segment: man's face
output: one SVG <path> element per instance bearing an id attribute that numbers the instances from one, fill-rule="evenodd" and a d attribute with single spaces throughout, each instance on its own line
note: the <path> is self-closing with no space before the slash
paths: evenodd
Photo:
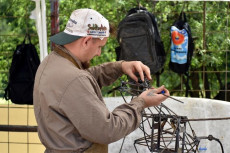
<path id="1" fill-rule="evenodd" d="M 92 54 L 91 58 L 92 57 L 90 60 L 94 57 L 96 56 L 100 56 L 101 54 L 101 50 L 103 46 L 105 46 L 106 43 L 108 38 L 105 38 L 102 40 L 98 38 L 94 38 L 90 41 L 92 41 L 92 49 L 91 56 Z"/>
<path id="2" fill-rule="evenodd" d="M 106 44 L 108 38 L 105 38 L 102 40 L 98 38 L 93 38 L 87 42 L 88 44 L 87 51 L 86 49 L 85 56 L 85 61 L 83 62 L 82 63 L 83 68 L 89 68 L 90 64 L 90 60 L 94 58 L 95 56 L 99 56 L 101 55 L 101 51 L 102 47 Z"/>

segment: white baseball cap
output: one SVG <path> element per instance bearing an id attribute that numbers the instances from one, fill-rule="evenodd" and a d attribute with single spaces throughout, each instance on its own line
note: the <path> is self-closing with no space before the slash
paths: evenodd
<path id="1" fill-rule="evenodd" d="M 94 38 L 98 38 L 102 39 L 105 37 L 109 37 L 109 21 L 98 12 L 92 9 L 88 9 L 86 8 L 84 9 L 78 9 L 72 12 L 70 18 L 67 23 L 64 31 L 50 37 L 50 40 L 55 43 L 59 45 L 64 45 L 72 42 L 82 37 L 91 36 Z"/>

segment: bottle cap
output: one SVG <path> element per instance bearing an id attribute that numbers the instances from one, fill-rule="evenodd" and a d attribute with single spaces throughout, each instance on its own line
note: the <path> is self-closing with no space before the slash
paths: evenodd
<path id="1" fill-rule="evenodd" d="M 199 150 L 207 150 L 207 148 L 205 147 L 199 147 Z"/>

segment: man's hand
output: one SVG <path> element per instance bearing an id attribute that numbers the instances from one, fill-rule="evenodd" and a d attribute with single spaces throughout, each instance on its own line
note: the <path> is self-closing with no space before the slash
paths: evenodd
<path id="1" fill-rule="evenodd" d="M 146 105 L 145 107 L 157 106 L 167 98 L 167 96 L 170 96 L 169 91 L 163 86 L 161 86 L 161 87 L 153 89 L 151 89 L 147 90 L 143 92 L 138 96 L 144 99 Z M 162 91 L 166 92 L 163 94 L 167 95 L 165 97 L 162 93 L 161 95 L 161 91 Z"/>
<path id="2" fill-rule="evenodd" d="M 126 74 L 130 76 L 131 78 L 137 82 L 138 82 L 138 79 L 136 75 L 135 74 L 136 71 L 139 75 L 142 81 L 144 81 L 144 72 L 146 77 L 148 77 L 146 78 L 150 80 L 152 79 L 151 76 L 149 67 L 143 64 L 142 62 L 138 61 L 133 61 L 127 62 L 129 61 L 126 61 L 122 62 L 122 71 Z"/>

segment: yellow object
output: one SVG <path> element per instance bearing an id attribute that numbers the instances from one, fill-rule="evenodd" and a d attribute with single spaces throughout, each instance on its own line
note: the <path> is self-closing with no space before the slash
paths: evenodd
<path id="1" fill-rule="evenodd" d="M 104 144 L 93 144 L 89 149 L 84 152 L 85 153 L 108 153 L 108 145 Z"/>
<path id="2" fill-rule="evenodd" d="M 45 150 L 45 148 L 41 143 L 38 136 L 37 132 L 10 132 L 0 131 L 0 153 L 43 153 Z M 34 115 L 33 106 L 21 105 L 9 104 L 0 104 L 0 125 L 22 125 L 37 126 L 37 124 Z"/>

